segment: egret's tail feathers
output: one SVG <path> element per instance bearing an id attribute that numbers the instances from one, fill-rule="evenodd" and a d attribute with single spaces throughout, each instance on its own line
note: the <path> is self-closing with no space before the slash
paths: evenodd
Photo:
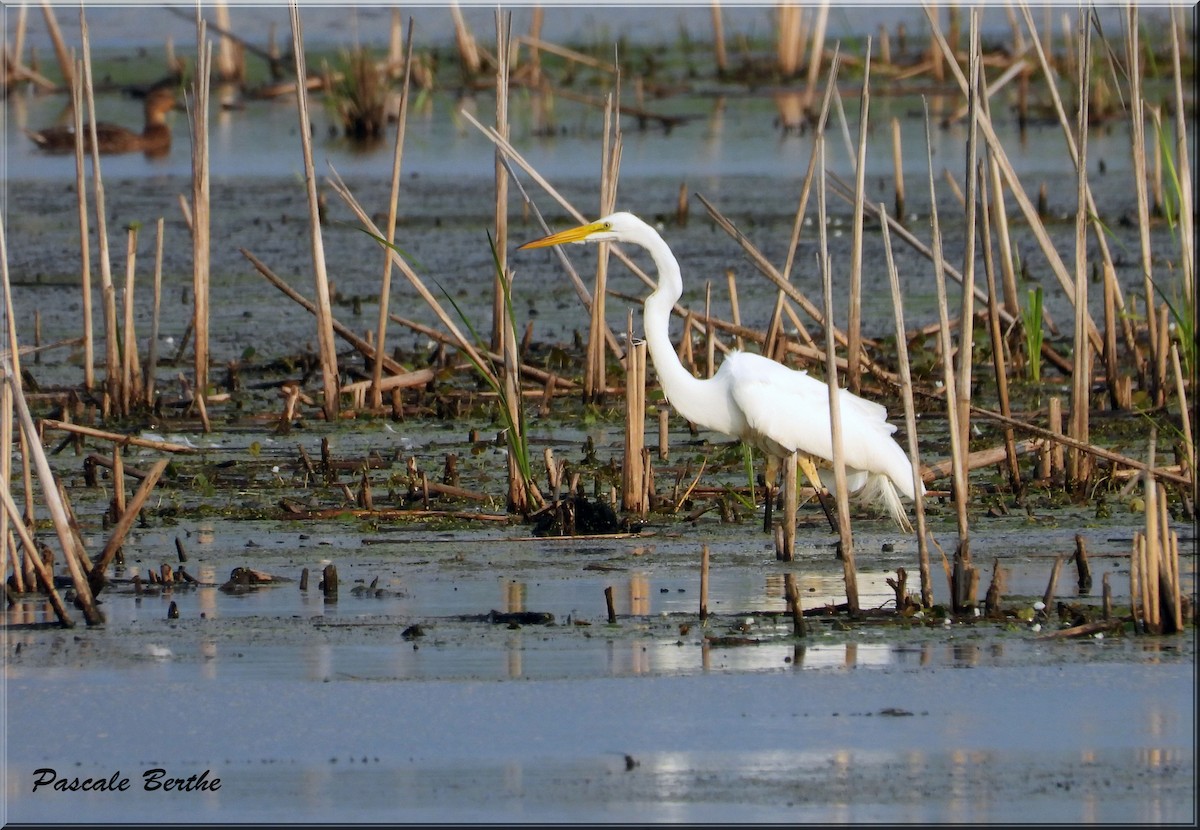
<path id="1" fill-rule="evenodd" d="M 906 509 L 894 484 L 888 476 L 878 473 L 874 473 L 868 476 L 867 481 L 859 495 L 862 500 L 868 503 L 885 507 L 898 526 L 906 533 L 911 533 L 913 529 L 908 517 Z"/>

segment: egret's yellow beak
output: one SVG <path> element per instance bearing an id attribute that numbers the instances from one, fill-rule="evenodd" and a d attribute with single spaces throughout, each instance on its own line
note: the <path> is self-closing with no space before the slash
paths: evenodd
<path id="1" fill-rule="evenodd" d="M 553 246 L 565 243 L 579 243 L 584 242 L 594 233 L 604 230 L 606 226 L 601 221 L 587 224 L 559 232 L 543 238 L 528 242 L 519 246 L 518 250 L 533 249 Z"/>

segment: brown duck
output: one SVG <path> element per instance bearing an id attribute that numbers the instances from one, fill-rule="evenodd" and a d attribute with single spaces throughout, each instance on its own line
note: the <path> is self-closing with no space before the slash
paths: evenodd
<path id="1" fill-rule="evenodd" d="M 163 156 L 170 150 L 171 132 L 166 120 L 166 114 L 176 106 L 176 96 L 174 87 L 160 86 L 152 89 L 146 94 L 144 102 L 144 127 L 140 133 L 117 125 L 101 122 L 96 123 L 96 136 L 99 152 L 109 154 L 116 154 L 140 151 L 151 157 Z M 48 152 L 61 153 L 74 151 L 76 139 L 74 126 L 48 128 L 36 131 L 26 130 L 27 135 L 42 149 Z M 91 152 L 91 131 L 89 125 L 85 125 L 83 131 L 85 151 Z"/>

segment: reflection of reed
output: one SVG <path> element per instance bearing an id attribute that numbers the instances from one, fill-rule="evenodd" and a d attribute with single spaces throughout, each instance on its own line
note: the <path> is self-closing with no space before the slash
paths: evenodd
<path id="1" fill-rule="evenodd" d="M 804 109 L 805 99 L 803 93 L 796 91 L 778 91 L 772 96 L 778 112 L 777 125 L 785 136 L 790 133 L 800 133 L 804 123 Z"/>
<path id="2" fill-rule="evenodd" d="M 517 679 L 521 677 L 523 669 L 522 654 L 522 637 L 518 634 L 508 639 L 506 646 L 506 661 L 507 675 L 509 679 Z"/>
<path id="3" fill-rule="evenodd" d="M 527 587 L 525 583 L 512 580 L 505 580 L 503 587 L 503 603 L 505 611 L 509 613 L 521 612 L 525 610 L 524 606 Z"/>
<path id="4" fill-rule="evenodd" d="M 198 579 L 202 586 L 196 591 L 199 611 L 206 619 L 214 619 L 218 616 L 217 597 L 217 580 L 214 566 L 210 564 L 200 565 L 198 572 Z"/>
<path id="5" fill-rule="evenodd" d="M 630 575 L 628 586 L 629 611 L 630 615 L 648 615 L 650 611 L 650 601 L 649 596 L 650 590 L 648 577 L 639 573 Z"/>

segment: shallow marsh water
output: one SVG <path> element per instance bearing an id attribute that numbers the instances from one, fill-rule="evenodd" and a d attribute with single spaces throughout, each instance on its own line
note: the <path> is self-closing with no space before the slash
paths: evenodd
<path id="1" fill-rule="evenodd" d="M 806 641 L 792 639 L 782 591 L 784 574 L 797 573 L 806 609 L 844 601 L 843 575 L 822 516 L 804 507 L 796 563 L 779 563 L 757 517 L 722 524 L 714 510 L 689 523 L 662 516 L 634 535 L 593 540 L 532 539 L 522 523 L 286 518 L 280 499 L 349 509 L 335 488 L 302 480 L 296 447 L 315 457 L 325 436 L 341 459 L 377 452 L 390 462 L 377 479 L 400 474 L 409 455 L 432 472 L 454 451 L 471 486 L 497 495 L 482 511 L 502 512 L 501 450 L 464 438 L 472 428 L 493 436 L 496 423 L 470 416 L 452 424 L 362 422 L 326 427 L 313 412 L 286 438 L 257 415 L 280 407 L 270 384 L 215 410 L 216 434 L 159 432 L 203 447 L 203 460 L 179 462 L 194 478 L 167 481 L 124 547 L 125 565 L 102 595 L 106 626 L 60 631 L 42 602 L 21 602 L 4 612 L 5 808 L 11 822 L 442 821 L 1195 822 L 1195 635 L 1039 640 L 1058 623 L 1053 610 L 1040 631 L 1028 621 L 849 625 L 814 617 Z M 782 262 L 811 136 L 780 133 L 772 97 L 712 91 L 653 104 L 698 117 L 667 135 L 626 124 L 620 205 L 661 221 L 685 271 L 684 305 L 703 310 L 705 281 L 712 281 L 715 313 L 727 317 L 724 270 L 736 270 L 743 323 L 762 328 L 776 293 L 694 201 L 687 224 L 672 221 L 680 183 L 714 200 L 774 262 Z M 307 295 L 311 269 L 294 107 L 289 99 L 213 114 L 213 362 L 240 360 L 248 378 L 314 342 L 309 315 L 281 300 L 237 252 L 244 246 Z M 479 320 L 487 318 L 492 147 L 455 113 L 469 106 L 484 120 L 492 101 L 439 95 L 409 120 L 399 242 Z M 37 310 L 43 343 L 79 335 L 78 244 L 70 157 L 38 157 L 18 130 L 54 121 L 62 100 L 33 96 L 5 101 L 6 217 L 19 337 L 28 345 Z M 1005 605 L 1032 612 L 1057 557 L 1085 537 L 1098 588 L 1080 597 L 1069 563 L 1058 580 L 1057 600 L 1096 605 L 1100 574 L 1110 574 L 1117 605 L 1128 604 L 1130 539 L 1144 523 L 1130 495 L 1112 495 L 1109 514 L 1037 499 L 1030 512 L 972 516 L 972 551 L 986 581 L 995 558 L 1007 572 Z M 138 333 L 149 330 L 148 274 L 156 218 L 166 217 L 162 354 L 171 357 L 190 314 L 190 244 L 177 201 L 190 187 L 185 117 L 175 114 L 176 145 L 166 160 L 120 157 L 103 162 L 113 252 L 124 252 L 123 224 L 140 221 Z M 518 146 L 585 214 L 595 209 L 600 114 L 558 102 L 562 133 L 551 140 L 522 135 Z M 374 327 L 380 255 L 331 193 L 325 247 L 342 301 L 336 314 L 355 330 Z M 538 343 L 566 343 L 587 321 L 555 258 L 513 254 L 519 329 L 532 319 Z M 1057 126 L 1003 137 L 1028 190 L 1046 180 L 1060 253 L 1071 250 L 1074 183 Z M 915 543 L 878 518 L 855 516 L 862 607 L 887 606 L 897 567 L 918 587 Z M 1096 132 L 1089 157 L 1106 161 L 1092 181 L 1107 224 L 1119 231 L 1133 209 L 1125 126 Z M 902 117 L 912 230 L 929 235 L 920 98 L 877 95 L 872 120 Z M 370 211 L 385 207 L 391 143 L 363 152 L 334 139 L 318 141 L 318 174 L 331 162 Z M 620 453 L 619 416 L 530 418 L 535 442 L 573 460 L 590 437 L 603 461 Z M 51 459 L 71 491 L 89 552 L 104 545 L 108 489 L 83 486 L 80 459 L 67 451 Z M 896 243 L 910 329 L 936 319 L 930 264 Z M 127 577 L 175 560 L 176 537 L 200 586 L 136 596 Z M 31 791 L 38 768 L 69 777 L 129 777 L 125 793 Z M 44 387 L 79 386 L 79 352 L 58 350 L 24 364 Z M 1022 225 L 1018 244 L 1056 319 L 1069 331 L 1070 309 Z M 870 336 L 888 336 L 892 310 L 881 270 L 868 273 L 864 317 Z M 871 196 L 892 207 L 889 136 L 872 136 Z M 145 792 L 144 772 L 222 779 L 217 791 Z M 936 175 L 960 173 L 964 132 L 934 129 Z M 819 302 L 813 225 L 807 226 L 796 262 L 796 283 Z M 672 423 L 672 468 L 721 452 Z M 247 565 L 285 580 L 241 595 L 219 591 L 231 570 Z M 939 202 L 947 250 L 961 249 L 962 212 L 939 179 Z M 849 206 L 830 198 L 835 267 L 848 264 Z M 712 551 L 708 624 L 698 623 L 700 544 Z M 553 624 L 512 626 L 485 619 L 491 611 L 553 613 Z M 1194 528 L 1180 521 L 1185 591 L 1195 593 Z M 138 104 L 111 94 L 98 102 L 113 121 L 137 122 Z M 949 551 L 954 532 L 951 507 L 931 502 L 932 529 Z M 397 285 L 393 311 L 431 323 L 407 286 Z M 1123 285 L 1138 281 L 1135 239 L 1116 252 Z M 327 603 L 316 586 L 325 563 L 339 567 L 339 599 Z M 514 206 L 513 244 L 542 232 Z M 830 167 L 846 177 L 845 153 L 839 139 L 830 144 Z M 623 332 L 627 302 L 609 300 L 610 325 Z M 425 349 L 423 337 L 392 331 L 407 352 Z M 944 423 L 927 414 L 921 435 L 944 439 Z M 528 102 L 517 96 L 513 123 L 529 128 Z M 1156 228 L 1155 251 L 1175 250 L 1169 229 Z M 945 602 L 945 580 L 934 558 L 934 601 Z M 607 624 L 604 588 L 613 587 L 617 624 Z M 1135 433 L 1121 451 L 1141 457 L 1146 436 Z M 643 287 L 622 272 L 614 287 L 636 295 Z M 868 232 L 868 262 L 881 260 L 877 231 Z M 592 257 L 569 252 L 586 281 Z M 128 464 L 149 463 L 157 454 L 130 451 Z M 537 205 L 552 218 L 562 213 L 537 192 Z M 164 365 L 160 385 L 188 366 Z M 302 567 L 311 571 L 308 592 L 297 588 Z M 705 482 L 740 481 L 726 470 Z M 1041 394 L 1068 394 L 1051 380 Z M 315 111 L 319 138 L 329 116 Z"/>

